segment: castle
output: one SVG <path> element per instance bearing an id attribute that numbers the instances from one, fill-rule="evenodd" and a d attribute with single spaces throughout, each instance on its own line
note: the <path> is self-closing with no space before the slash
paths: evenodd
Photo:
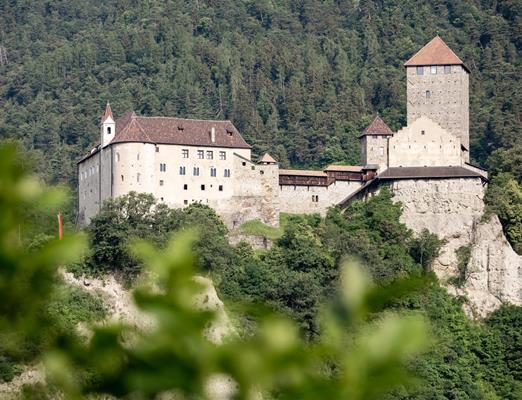
<path id="1" fill-rule="evenodd" d="M 406 179 L 427 180 L 469 179 L 480 184 L 486 179 L 486 172 L 469 164 L 469 70 L 456 54 L 437 36 L 404 64 L 407 77 L 407 126 L 394 133 L 379 116 L 361 133 L 361 166 L 330 165 L 321 171 L 280 169 L 276 161 L 267 153 L 257 161 L 252 160 L 251 149 L 231 121 L 199 120 L 164 117 L 143 117 L 131 112 L 115 120 L 109 103 L 102 118 L 100 143 L 78 162 L 79 200 L 79 220 L 85 225 L 100 209 L 105 199 L 118 197 L 132 191 L 151 193 L 160 201 L 172 207 L 183 207 L 194 202 L 200 202 L 214 208 L 228 226 L 233 228 L 248 220 L 259 219 L 268 225 L 278 225 L 279 213 L 319 213 L 324 215 L 330 206 L 348 204 L 352 199 L 364 197 L 372 193 L 383 183 L 388 184 Z"/>

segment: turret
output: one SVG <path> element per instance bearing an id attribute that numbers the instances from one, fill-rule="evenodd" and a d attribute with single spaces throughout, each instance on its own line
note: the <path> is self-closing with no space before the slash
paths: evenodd
<path id="1" fill-rule="evenodd" d="M 363 166 L 370 165 L 378 165 L 380 170 L 385 169 L 388 165 L 388 155 L 389 147 L 388 149 L 389 138 L 393 136 L 393 132 L 383 120 L 378 115 L 366 129 L 365 129 L 360 137 L 361 145 L 361 162 Z"/>
<path id="2" fill-rule="evenodd" d="M 109 102 L 107 102 L 105 112 L 101 120 L 101 140 L 100 140 L 102 148 L 106 147 L 110 143 L 114 137 L 116 129 L 116 125 L 112 114 L 112 110 Z"/>

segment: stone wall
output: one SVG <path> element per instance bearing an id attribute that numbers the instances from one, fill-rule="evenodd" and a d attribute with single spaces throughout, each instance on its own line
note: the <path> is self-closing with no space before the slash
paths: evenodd
<path id="1" fill-rule="evenodd" d="M 440 255 L 433 265 L 434 271 L 443 282 L 448 282 L 448 278 L 458 276 L 458 261 L 455 251 L 464 246 L 471 246 L 471 257 L 467 268 L 466 279 L 461 288 L 450 288 L 453 293 L 466 295 L 469 300 L 466 310 L 473 316 L 483 316 L 492 311 L 505 302 L 522 305 L 522 257 L 515 253 L 504 236 L 501 225 L 496 217 L 484 222 L 484 186 L 479 178 L 454 179 L 410 180 L 397 180 L 390 185 L 394 194 L 394 199 L 403 203 L 402 222 L 417 233 L 427 229 L 446 241 Z"/>
<path id="2" fill-rule="evenodd" d="M 327 186 L 306 186 L 280 185 L 279 189 L 280 211 L 291 214 L 306 214 L 319 213 L 324 217 L 329 207 L 336 205 L 360 187 L 363 182 L 357 181 L 337 181 Z"/>
<path id="3" fill-rule="evenodd" d="M 418 117 L 425 116 L 435 121 L 442 127 L 460 139 L 465 148 L 469 150 L 469 73 L 460 65 L 450 65 L 450 71 L 445 70 L 444 66 L 434 66 L 434 72 L 430 66 L 423 67 L 422 74 L 418 74 L 416 67 L 406 67 L 407 81 L 407 125 L 411 125 Z"/>

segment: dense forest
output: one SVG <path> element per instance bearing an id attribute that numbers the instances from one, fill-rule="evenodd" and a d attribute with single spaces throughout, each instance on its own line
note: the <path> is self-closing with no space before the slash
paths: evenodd
<path id="1" fill-rule="evenodd" d="M 268 150 L 285 166 L 318 167 L 333 161 L 356 163 L 359 157 L 358 134 L 378 112 L 394 130 L 405 124 L 405 78 L 402 63 L 438 33 L 467 64 L 471 71 L 471 152 L 473 160 L 481 165 L 510 171 L 519 169 L 519 163 L 513 161 L 520 152 L 522 89 L 520 73 L 522 44 L 522 3 L 516 0 L 356 1 L 173 1 L 136 1 L 25 0 L 0 2 L 0 137 L 18 139 L 40 156 L 40 172 L 51 182 L 75 184 L 75 163 L 98 139 L 98 122 L 106 101 L 110 101 L 117 116 L 131 109 L 143 115 L 166 115 L 186 117 L 231 119 L 254 148 L 255 155 Z M 499 148 L 493 159 L 487 159 Z"/>

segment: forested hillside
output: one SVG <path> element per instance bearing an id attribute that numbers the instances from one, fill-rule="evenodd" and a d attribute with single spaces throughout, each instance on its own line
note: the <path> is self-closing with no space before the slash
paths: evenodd
<path id="1" fill-rule="evenodd" d="M 504 149 L 493 158 L 493 167 L 508 170 L 517 168 L 515 157 L 520 151 L 522 88 L 520 75 L 522 44 L 522 3 L 518 0 L 495 0 L 287 1 L 218 1 L 56 0 L 0 1 L 0 138 L 17 138 L 41 155 L 40 172 L 52 182 L 75 183 L 75 161 L 97 141 L 99 118 L 106 101 L 110 101 L 117 115 L 132 109 L 139 113 L 205 118 L 231 119 L 254 148 L 256 155 L 268 149 L 284 165 L 316 167 L 332 161 L 357 162 L 359 151 L 357 135 L 377 111 L 394 130 L 405 123 L 405 80 L 402 63 L 438 32 L 471 69 L 471 121 L 472 158 L 487 166 L 489 155 L 496 149 Z"/>

